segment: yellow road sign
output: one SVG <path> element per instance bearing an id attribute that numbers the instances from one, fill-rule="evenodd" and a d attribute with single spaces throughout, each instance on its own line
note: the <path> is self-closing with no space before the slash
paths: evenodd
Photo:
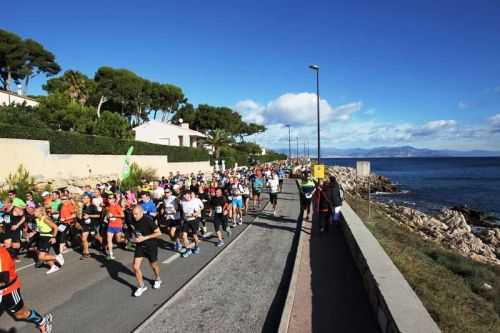
<path id="1" fill-rule="evenodd" d="M 325 165 L 319 164 L 313 166 L 313 177 L 317 179 L 324 179 L 325 177 Z"/>

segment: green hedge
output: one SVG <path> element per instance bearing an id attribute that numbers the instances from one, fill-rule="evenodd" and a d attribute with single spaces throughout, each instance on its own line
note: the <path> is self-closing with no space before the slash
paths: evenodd
<path id="1" fill-rule="evenodd" d="M 168 162 L 183 162 L 206 161 L 210 160 L 208 154 L 204 149 L 184 147 L 167 146 L 137 141 L 129 140 L 117 139 L 109 137 L 85 135 L 71 132 L 55 131 L 46 129 L 15 126 L 0 123 L 0 138 L 9 138 L 39 140 L 46 140 L 50 142 L 50 152 L 56 154 L 91 154 L 114 155 L 125 155 L 130 146 L 134 146 L 134 155 L 168 155 Z"/>

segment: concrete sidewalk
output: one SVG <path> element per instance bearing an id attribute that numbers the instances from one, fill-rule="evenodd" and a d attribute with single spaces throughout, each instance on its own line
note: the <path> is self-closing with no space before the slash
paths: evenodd
<path id="1" fill-rule="evenodd" d="M 311 223 L 304 221 L 302 228 L 302 250 L 299 265 L 293 304 L 288 329 L 289 333 L 323 332 L 362 333 L 379 332 L 377 321 L 371 309 L 368 297 L 363 287 L 361 277 L 352 259 L 347 245 L 340 229 L 331 228 L 329 233 L 321 234 L 313 228 Z"/>
<path id="2" fill-rule="evenodd" d="M 285 183 L 284 192 L 279 195 L 278 213 L 282 216 L 274 217 L 268 204 L 264 213 L 259 217 L 224 251 L 208 266 L 201 272 L 181 291 L 169 301 L 137 330 L 140 332 L 275 332 L 279 324 L 282 302 L 286 296 L 288 278 L 285 272 L 287 264 L 294 255 L 291 251 L 299 213 L 298 191 L 294 182 L 290 180 Z"/>

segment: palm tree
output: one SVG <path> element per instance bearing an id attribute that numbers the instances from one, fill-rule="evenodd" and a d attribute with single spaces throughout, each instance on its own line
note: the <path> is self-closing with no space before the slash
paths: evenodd
<path id="1" fill-rule="evenodd" d="M 217 161 L 220 157 L 220 153 L 221 149 L 230 145 L 234 140 L 225 130 L 221 129 L 208 130 L 207 137 L 202 140 L 202 143 L 211 146 L 214 152 L 215 158 Z"/>

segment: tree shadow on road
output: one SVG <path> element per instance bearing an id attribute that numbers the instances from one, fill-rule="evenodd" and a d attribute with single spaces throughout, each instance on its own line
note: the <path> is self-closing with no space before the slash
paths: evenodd
<path id="1" fill-rule="evenodd" d="M 126 266 L 120 262 L 116 260 L 107 260 L 105 256 L 101 255 L 91 254 L 91 256 L 95 259 L 100 263 L 101 263 L 102 267 L 105 267 L 108 273 L 112 279 L 124 285 L 129 287 L 133 292 L 136 288 L 136 286 L 132 284 L 124 278 L 120 277 L 120 273 L 135 277 L 135 274 Z"/>

